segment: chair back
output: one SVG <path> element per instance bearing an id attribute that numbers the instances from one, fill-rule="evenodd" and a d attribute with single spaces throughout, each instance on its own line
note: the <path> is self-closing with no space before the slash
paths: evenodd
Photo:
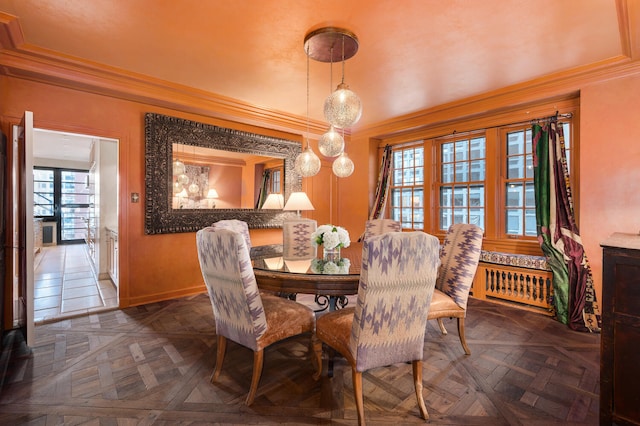
<path id="1" fill-rule="evenodd" d="M 202 273 L 212 305 L 217 333 L 235 342 L 253 350 L 257 350 L 257 341 L 267 330 L 266 318 L 245 240 L 240 233 L 227 229 L 219 229 L 208 227 L 197 231 L 196 236 L 198 257 Z"/>
<path id="2" fill-rule="evenodd" d="M 440 266 L 436 288 L 451 297 L 461 308 L 466 310 L 468 297 L 477 268 L 481 252 L 483 233 L 480 227 L 470 224 L 454 224 L 449 229 L 444 239 L 440 254 Z"/>
<path id="3" fill-rule="evenodd" d="M 350 342 L 350 350 L 356 361 L 356 370 L 361 372 L 376 367 L 422 359 L 426 321 L 428 310 L 434 290 L 438 266 L 439 240 L 435 237 L 422 232 L 394 232 L 368 238 L 363 244 L 363 256 L 361 273 Z"/>
<path id="4" fill-rule="evenodd" d="M 311 237 L 312 233 L 316 231 L 317 227 L 317 223 L 315 220 L 303 218 L 296 218 L 294 219 L 288 219 L 283 222 L 283 257 L 286 259 L 311 259 L 316 257 L 317 253 L 317 247 L 312 244 Z"/>
<path id="5" fill-rule="evenodd" d="M 365 226 L 365 230 L 363 240 L 364 242 L 368 238 L 374 236 L 381 235 L 388 232 L 399 232 L 402 230 L 400 222 L 390 219 L 372 219 L 366 221 Z"/>
<path id="6" fill-rule="evenodd" d="M 252 247 L 249 230 L 247 223 L 243 221 L 234 219 L 229 219 L 227 220 L 222 220 L 215 222 L 212 226 L 216 229 L 228 229 L 232 230 L 241 234 L 245 240 L 246 246 L 250 251 Z"/>

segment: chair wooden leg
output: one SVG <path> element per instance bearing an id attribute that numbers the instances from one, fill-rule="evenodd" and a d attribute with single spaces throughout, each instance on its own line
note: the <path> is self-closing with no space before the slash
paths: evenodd
<path id="1" fill-rule="evenodd" d="M 429 418 L 428 412 L 424 401 L 422 393 L 423 389 L 422 378 L 422 360 L 414 360 L 412 363 L 413 370 L 414 384 L 416 396 L 420 412 L 423 419 L 428 420 Z"/>
<path id="2" fill-rule="evenodd" d="M 314 333 L 312 336 L 312 340 L 313 352 L 312 356 L 315 361 L 314 363 L 316 368 L 316 372 L 313 376 L 313 380 L 317 380 L 321 377 L 322 373 L 323 364 L 322 363 L 322 342 Z"/>
<path id="3" fill-rule="evenodd" d="M 250 406 L 254 401 L 255 396 L 260 379 L 263 367 L 263 361 L 264 351 L 260 350 L 254 352 L 254 358 L 252 379 L 250 387 L 249 393 L 246 399 L 246 405 Z"/>
<path id="4" fill-rule="evenodd" d="M 471 353 L 469 348 L 467 345 L 465 336 L 464 325 L 464 318 L 458 318 L 458 331 L 460 339 L 462 345 L 466 355 L 470 355 Z"/>
<path id="5" fill-rule="evenodd" d="M 352 365 L 352 376 L 354 392 L 354 396 L 356 404 L 357 409 L 358 421 L 358 426 L 365 426 L 365 422 L 363 400 L 362 377 L 362 372 L 355 371 L 357 370 Z"/>
<path id="6" fill-rule="evenodd" d="M 211 383 L 214 383 L 218 378 L 220 374 L 225 356 L 227 339 L 223 336 L 219 335 L 217 337 L 217 352 L 215 368 L 210 380 Z"/>
<path id="7" fill-rule="evenodd" d="M 448 334 L 443 322 L 442 318 L 437 318 L 437 320 L 440 330 L 443 335 L 447 335 Z"/>

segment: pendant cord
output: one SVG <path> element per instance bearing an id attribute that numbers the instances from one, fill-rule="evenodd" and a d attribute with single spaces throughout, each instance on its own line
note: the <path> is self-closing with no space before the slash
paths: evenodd
<path id="1" fill-rule="evenodd" d="M 345 64 L 344 53 L 345 41 L 345 37 L 343 33 L 342 38 L 342 77 L 341 84 L 344 84 Z"/>
<path id="2" fill-rule="evenodd" d="M 309 47 L 307 47 L 307 67 L 306 72 L 307 70 L 306 81 L 306 134 L 305 136 L 307 148 L 309 147 L 309 134 L 310 130 L 309 117 L 309 100 L 310 96 L 309 83 L 310 66 L 309 65 Z"/>

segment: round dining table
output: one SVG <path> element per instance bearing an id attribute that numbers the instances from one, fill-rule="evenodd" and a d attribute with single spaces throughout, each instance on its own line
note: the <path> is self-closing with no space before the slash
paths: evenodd
<path id="1" fill-rule="evenodd" d="M 259 289 L 284 295 L 309 294 L 316 295 L 316 302 L 324 309 L 334 310 L 339 307 L 344 307 L 347 303 L 347 296 L 357 294 L 359 282 L 362 256 L 362 243 L 353 243 L 347 248 L 341 249 L 341 259 L 348 259 L 349 265 L 348 269 L 344 267 L 335 273 L 320 272 L 317 267 L 322 258 L 285 258 L 281 256 L 267 257 L 253 260 L 253 268 L 257 284 Z"/>

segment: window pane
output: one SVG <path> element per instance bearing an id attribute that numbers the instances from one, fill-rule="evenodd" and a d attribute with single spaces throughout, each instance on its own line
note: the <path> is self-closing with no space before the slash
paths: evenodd
<path id="1" fill-rule="evenodd" d="M 466 139 L 462 141 L 457 141 L 455 144 L 455 160 L 456 162 L 460 161 L 464 161 L 468 160 L 469 143 Z"/>
<path id="2" fill-rule="evenodd" d="M 523 195 L 523 188 L 522 184 L 507 184 L 506 193 L 506 207 L 522 207 Z"/>
<path id="3" fill-rule="evenodd" d="M 475 207 L 484 207 L 484 186 L 481 185 L 469 186 L 469 205 Z"/>
<path id="4" fill-rule="evenodd" d="M 457 224 L 460 223 L 468 223 L 467 210 L 465 209 L 454 209 L 454 216 L 453 223 Z"/>
<path id="5" fill-rule="evenodd" d="M 470 209 L 469 212 L 469 223 L 472 224 L 476 225 L 484 229 L 484 209 Z"/>
<path id="6" fill-rule="evenodd" d="M 392 189 L 391 192 L 392 205 L 395 206 L 400 206 L 400 191 L 397 189 Z"/>
<path id="7" fill-rule="evenodd" d="M 476 159 L 485 158 L 485 138 L 484 137 L 478 138 L 471 139 L 470 144 L 470 159 Z"/>
<path id="8" fill-rule="evenodd" d="M 424 206 L 424 191 L 421 189 L 417 189 L 414 191 L 413 198 L 413 205 L 414 209 L 416 208 L 420 208 Z"/>
<path id="9" fill-rule="evenodd" d="M 453 164 L 443 164 L 442 167 L 442 182 L 445 183 L 449 183 L 453 182 Z"/>
<path id="10" fill-rule="evenodd" d="M 441 187 L 440 190 L 440 206 L 445 207 L 450 207 L 452 206 L 451 202 L 452 198 L 452 188 L 450 187 Z"/>
<path id="11" fill-rule="evenodd" d="M 408 189 L 404 188 L 406 189 L 402 189 L 402 204 L 401 204 L 403 207 L 412 205 L 412 189 Z M 403 214 L 405 214 L 404 212 L 403 210 Z"/>
<path id="12" fill-rule="evenodd" d="M 524 160 L 522 156 L 515 157 L 509 157 L 507 161 L 508 168 L 507 173 L 507 179 L 515 179 L 524 177 L 524 166 L 523 162 Z"/>
<path id="13" fill-rule="evenodd" d="M 467 186 L 463 186 L 459 187 L 457 185 L 454 189 L 454 206 L 459 207 L 466 207 L 467 205 Z"/>
<path id="14" fill-rule="evenodd" d="M 414 153 L 412 149 L 408 149 L 403 151 L 403 168 L 414 167 L 413 154 Z"/>
<path id="15" fill-rule="evenodd" d="M 525 186 L 525 207 L 535 207 L 535 194 L 534 185 L 535 184 L 527 182 Z M 535 219 L 535 214 L 534 216 L 534 221 Z"/>
<path id="16" fill-rule="evenodd" d="M 392 208 L 391 211 L 391 219 L 392 219 L 396 221 L 400 221 L 400 209 L 398 208 Z"/>
<path id="17" fill-rule="evenodd" d="M 470 181 L 483 181 L 485 178 L 485 160 L 477 160 L 470 163 L 471 170 Z"/>
<path id="18" fill-rule="evenodd" d="M 526 176 L 524 176 L 528 179 L 533 179 L 534 175 L 533 166 L 533 157 L 532 155 L 528 155 L 524 158 L 526 158 L 525 162 L 526 164 Z"/>
<path id="19" fill-rule="evenodd" d="M 402 185 L 402 169 L 400 168 L 396 169 L 394 169 L 393 174 L 393 180 L 392 184 L 395 185 Z"/>
<path id="20" fill-rule="evenodd" d="M 424 182 L 424 169 L 421 167 L 415 169 L 415 183 L 416 185 L 425 183 Z"/>
<path id="21" fill-rule="evenodd" d="M 465 182 L 469 180 L 469 171 L 468 169 L 469 165 L 466 161 L 461 163 L 456 163 L 455 166 L 456 173 L 455 174 L 455 181 L 458 182 Z"/>
<path id="22" fill-rule="evenodd" d="M 415 149 L 414 160 L 415 166 L 418 167 L 423 167 L 424 165 L 424 149 L 421 147 Z"/>
<path id="23" fill-rule="evenodd" d="M 531 209 L 525 209 L 525 236 L 536 236 L 537 232 L 536 219 L 535 210 Z"/>
<path id="24" fill-rule="evenodd" d="M 413 185 L 414 183 L 414 170 L 412 169 L 404 169 L 403 178 L 403 185 Z"/>
<path id="25" fill-rule="evenodd" d="M 522 131 L 515 132 L 511 132 L 507 134 L 507 155 L 518 155 L 524 154 L 524 135 Z"/>
<path id="26" fill-rule="evenodd" d="M 519 209 L 506 209 L 506 227 L 507 225 L 506 233 L 513 235 L 522 235 L 523 211 Z"/>
<path id="27" fill-rule="evenodd" d="M 453 143 L 443 143 L 441 149 L 441 161 L 444 163 L 453 162 L 454 159 L 453 154 L 453 150 L 454 148 Z"/>
<path id="28" fill-rule="evenodd" d="M 441 208 L 440 219 L 440 230 L 446 230 L 451 226 L 452 222 L 452 213 L 451 209 L 447 208 L 443 208 L 442 210 Z"/>

